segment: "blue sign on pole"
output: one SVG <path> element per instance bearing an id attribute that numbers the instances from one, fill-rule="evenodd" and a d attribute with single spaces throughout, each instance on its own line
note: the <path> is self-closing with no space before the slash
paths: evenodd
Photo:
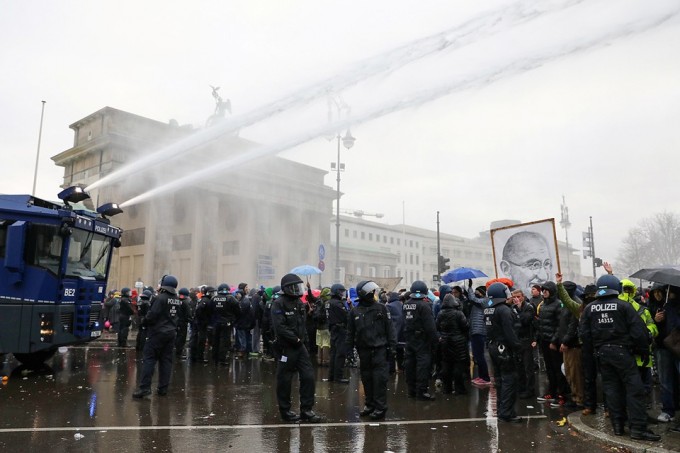
<path id="1" fill-rule="evenodd" d="M 326 259 L 325 258 L 325 248 L 323 244 L 320 244 L 318 250 L 319 259 L 322 260 Z"/>

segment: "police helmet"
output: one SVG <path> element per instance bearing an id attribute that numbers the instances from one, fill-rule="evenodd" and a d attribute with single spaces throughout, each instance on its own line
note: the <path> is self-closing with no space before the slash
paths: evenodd
<path id="1" fill-rule="evenodd" d="M 121 296 L 128 297 L 132 296 L 131 295 L 131 289 L 127 287 L 125 287 L 121 289 Z"/>
<path id="2" fill-rule="evenodd" d="M 356 289 L 358 297 L 361 301 L 376 301 L 380 290 L 380 288 L 375 282 L 371 281 L 362 281 L 357 285 Z"/>
<path id="3" fill-rule="evenodd" d="M 499 282 L 495 282 L 490 285 L 487 290 L 487 297 L 494 300 L 498 299 L 507 300 L 511 296 L 510 292 L 508 288 L 505 284 Z"/>
<path id="4" fill-rule="evenodd" d="M 618 295 L 620 291 L 621 284 L 619 279 L 613 275 L 608 274 L 600 277 L 597 281 L 597 287 L 596 298 L 606 297 L 604 296 Z"/>
<path id="5" fill-rule="evenodd" d="M 287 295 L 295 297 L 301 297 L 304 293 L 304 288 L 303 281 L 295 274 L 290 273 L 283 276 L 281 280 L 281 287 L 283 292 Z"/>
<path id="6" fill-rule="evenodd" d="M 224 283 L 223 283 L 218 286 L 217 291 L 218 294 L 229 294 L 230 290 L 230 286 L 228 284 Z"/>
<path id="7" fill-rule="evenodd" d="M 153 296 L 153 292 L 149 290 L 144 290 L 141 295 L 140 298 L 142 300 L 148 300 Z"/>
<path id="8" fill-rule="evenodd" d="M 346 294 L 346 289 L 343 284 L 336 283 L 331 286 L 330 291 L 331 296 L 333 296 L 337 297 L 341 299 L 345 298 Z"/>
<path id="9" fill-rule="evenodd" d="M 211 297 L 216 293 L 216 289 L 214 287 L 210 286 L 206 286 L 203 292 L 204 296 L 208 296 Z"/>
<path id="10" fill-rule="evenodd" d="M 190 294 L 188 289 L 183 287 L 178 292 L 180 299 L 183 299 L 189 297 Z"/>
<path id="11" fill-rule="evenodd" d="M 278 298 L 282 293 L 281 286 L 277 285 L 272 288 L 272 300 L 274 300 Z"/>
<path id="12" fill-rule="evenodd" d="M 429 290 L 426 283 L 422 281 L 418 280 L 412 283 L 410 290 L 410 298 L 417 299 L 422 299 L 427 297 Z"/>
<path id="13" fill-rule="evenodd" d="M 176 289 L 178 285 L 178 281 L 175 276 L 166 274 L 160 279 L 159 284 L 160 289 L 164 290 L 172 294 L 176 294 Z"/>

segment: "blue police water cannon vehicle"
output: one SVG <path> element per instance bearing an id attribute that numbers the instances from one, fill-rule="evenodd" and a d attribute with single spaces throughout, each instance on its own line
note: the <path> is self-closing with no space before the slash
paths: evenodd
<path id="1" fill-rule="evenodd" d="M 79 204 L 90 197 L 81 187 L 69 187 L 57 195 L 63 203 L 50 202 L 28 195 L 0 195 L 0 354 L 13 353 L 17 360 L 28 366 L 39 366 L 53 355 L 59 347 L 90 341 L 101 336 L 102 324 L 100 317 L 101 306 L 105 296 L 113 249 L 120 246 L 122 230 L 111 225 L 108 217 L 123 212 L 113 202 L 99 207 L 96 213 Z"/>

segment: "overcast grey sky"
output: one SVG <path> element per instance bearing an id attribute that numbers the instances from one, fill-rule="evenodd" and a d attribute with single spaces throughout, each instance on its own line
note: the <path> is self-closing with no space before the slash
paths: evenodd
<path id="1" fill-rule="evenodd" d="M 36 195 L 53 199 L 63 174 L 48 158 L 72 146 L 73 134 L 68 125 L 107 105 L 154 119 L 203 126 L 215 107 L 209 85 L 221 86 L 220 95 L 231 100 L 235 118 L 291 93 L 307 93 L 316 82 L 350 71 L 361 81 L 337 92 L 357 119 L 386 106 L 392 113 L 351 126 L 356 146 L 341 155 L 347 169 L 342 175 L 342 207 L 386 214 L 382 222 L 411 224 L 435 230 L 438 209 L 442 231 L 472 237 L 498 219 L 509 218 L 527 221 L 555 217 L 559 223 L 562 194 L 566 197 L 571 223 L 570 242 L 578 247 L 592 215 L 598 256 L 614 261 L 620 240 L 638 220 L 664 210 L 680 212 L 674 186 L 680 140 L 680 3 L 674 0 L 426 1 L 198 1 L 21 1 L 0 1 L 0 62 L 4 70 L 0 74 L 0 157 L 3 163 L 0 193 L 31 192 L 42 100 L 47 100 Z M 240 131 L 243 137 L 270 146 L 297 137 L 328 122 L 328 99 L 323 97 Z M 393 70 L 368 77 L 369 66 L 357 62 L 382 62 L 387 51 L 445 30 L 455 44 L 403 66 L 392 60 Z M 336 158 L 336 143 L 321 137 L 282 153 L 286 157 L 326 169 Z M 399 102 L 431 89 L 438 99 L 400 110 Z M 326 183 L 335 188 L 335 174 L 328 174 Z"/>

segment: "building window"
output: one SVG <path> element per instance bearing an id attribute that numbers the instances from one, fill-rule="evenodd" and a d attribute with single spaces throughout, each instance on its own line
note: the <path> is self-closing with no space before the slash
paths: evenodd
<path id="1" fill-rule="evenodd" d="M 400 238 L 397 238 L 397 245 L 400 245 Z"/>
<path id="2" fill-rule="evenodd" d="M 413 245 L 413 240 L 409 240 L 409 247 L 411 247 L 412 249 Z"/>
<path id="3" fill-rule="evenodd" d="M 353 230 L 353 238 L 356 239 L 357 237 L 357 231 L 355 230 Z"/>
<path id="4" fill-rule="evenodd" d="M 347 229 L 344 229 L 344 233 L 345 237 L 349 237 L 349 229 L 345 228 Z"/>
<path id="5" fill-rule="evenodd" d="M 373 233 L 369 233 L 369 241 L 372 241 L 373 239 Z"/>
<path id="6" fill-rule="evenodd" d="M 390 244 L 392 244 L 393 246 L 394 242 L 394 237 L 390 237 Z"/>
<path id="7" fill-rule="evenodd" d="M 130 246 L 141 245 L 145 243 L 145 228 L 134 229 L 125 231 L 122 237 L 122 246 Z"/>
<path id="8" fill-rule="evenodd" d="M 412 254 L 410 254 L 410 264 L 413 265 L 414 263 L 414 255 Z"/>
<path id="9" fill-rule="evenodd" d="M 384 268 L 383 271 L 383 278 L 389 278 L 390 276 L 390 269 L 388 268 Z"/>
<path id="10" fill-rule="evenodd" d="M 365 238 L 365 232 L 361 232 L 361 239 L 364 240 Z"/>
<path id="11" fill-rule="evenodd" d="M 239 255 L 239 241 L 227 241 L 223 242 L 223 256 L 228 256 Z"/>
<path id="12" fill-rule="evenodd" d="M 419 265 L 419 255 L 416 255 L 416 263 L 414 264 Z"/>
<path id="13" fill-rule="evenodd" d="M 383 235 L 383 243 L 387 243 L 387 236 L 385 235 Z"/>

